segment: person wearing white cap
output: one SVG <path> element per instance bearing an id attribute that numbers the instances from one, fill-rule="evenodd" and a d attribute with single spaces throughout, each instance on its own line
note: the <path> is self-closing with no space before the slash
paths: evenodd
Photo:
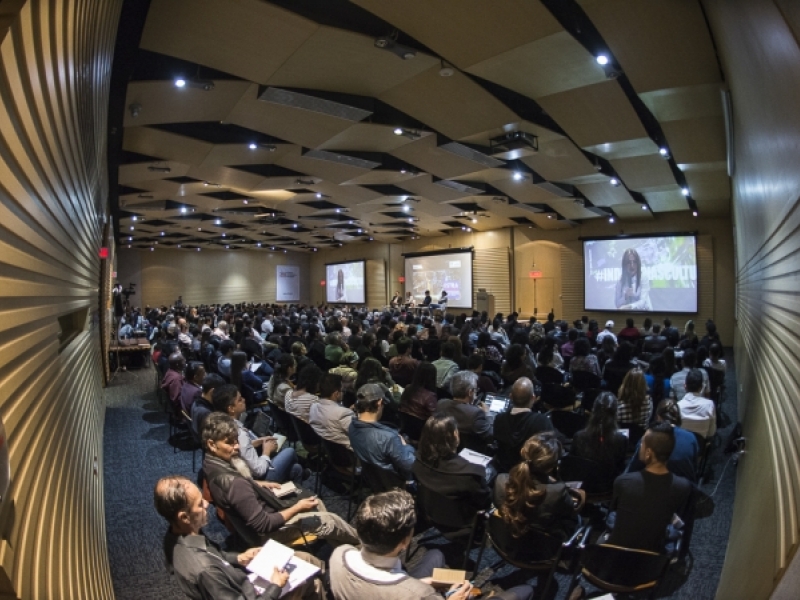
<path id="1" fill-rule="evenodd" d="M 612 330 L 615 324 L 613 320 L 608 320 L 605 324 L 605 329 L 597 334 L 597 343 L 599 347 L 605 337 L 611 337 L 616 345 L 617 339 L 615 335 Z"/>

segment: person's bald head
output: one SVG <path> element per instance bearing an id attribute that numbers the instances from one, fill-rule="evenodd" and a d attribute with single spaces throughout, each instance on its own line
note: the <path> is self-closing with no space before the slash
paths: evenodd
<path id="1" fill-rule="evenodd" d="M 510 396 L 513 405 L 517 408 L 529 408 L 533 403 L 535 399 L 533 382 L 528 377 L 519 377 L 513 385 Z"/>

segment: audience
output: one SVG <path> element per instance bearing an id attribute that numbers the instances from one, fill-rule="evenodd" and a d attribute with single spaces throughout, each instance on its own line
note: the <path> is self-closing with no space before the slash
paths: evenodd
<path id="1" fill-rule="evenodd" d="M 607 541 L 611 545 L 663 553 L 667 539 L 667 529 L 676 514 L 680 515 L 690 495 L 691 485 L 689 481 L 670 472 L 667 463 L 675 446 L 675 434 L 673 426 L 667 422 L 658 422 L 648 429 L 641 441 L 638 457 L 645 466 L 642 470 L 621 475 L 615 482 L 608 523 L 611 533 Z"/>
<path id="2" fill-rule="evenodd" d="M 319 384 L 323 374 L 316 366 L 312 364 L 298 374 L 296 388 L 287 392 L 285 399 L 285 408 L 287 412 L 307 423 L 309 422 L 309 415 L 310 407 L 319 400 L 317 395 Z"/>
<path id="3" fill-rule="evenodd" d="M 201 439 L 203 423 L 207 415 L 214 411 L 214 407 L 212 402 L 214 390 L 226 384 L 224 379 L 216 373 L 212 373 L 205 376 L 202 383 L 201 391 L 201 395 L 196 397 L 191 409 L 192 429 L 196 439 Z"/>
<path id="4" fill-rule="evenodd" d="M 415 456 L 414 450 L 396 430 L 380 422 L 383 413 L 385 400 L 383 391 L 378 384 L 366 384 L 357 390 L 356 408 L 359 418 L 350 422 L 349 433 L 352 448 L 360 460 L 385 469 L 394 471 L 407 480 L 411 479 L 411 471 Z"/>
<path id="5" fill-rule="evenodd" d="M 546 415 L 532 410 L 532 406 L 536 401 L 533 383 L 529 378 L 524 377 L 517 380 L 513 385 L 510 396 L 512 405 L 511 410 L 500 414 L 496 416 L 493 425 L 493 436 L 498 448 L 494 460 L 499 473 L 507 473 L 519 462 L 520 452 L 525 442 L 535 434 L 554 430 L 552 423 Z"/>
<path id="6" fill-rule="evenodd" d="M 678 401 L 682 400 L 686 393 L 685 381 L 689 372 L 696 367 L 696 361 L 697 355 L 695 350 L 691 349 L 686 349 L 683 353 L 682 359 L 683 369 L 673 374 L 670 381 L 671 387 L 671 396 L 674 400 Z M 707 398 L 710 391 L 710 385 L 708 375 L 706 371 L 701 369 L 700 372 L 703 379 L 703 385 L 699 394 Z"/>
<path id="7" fill-rule="evenodd" d="M 569 365 L 570 374 L 579 371 L 585 371 L 601 377 L 601 372 L 596 355 L 591 354 L 591 347 L 588 338 L 580 338 L 575 342 L 574 349 L 574 353 Z"/>
<path id="8" fill-rule="evenodd" d="M 436 369 L 433 364 L 426 362 L 421 362 L 416 370 L 412 381 L 404 390 L 401 396 L 399 411 L 416 418 L 425 421 L 436 411 L 438 399 L 436 392 Z"/>
<path id="9" fill-rule="evenodd" d="M 617 419 L 619 423 L 646 428 L 650 420 L 652 412 L 652 404 L 647 392 L 647 387 L 644 374 L 639 368 L 628 371 L 619 389 Z"/>
<path id="10" fill-rule="evenodd" d="M 331 588 L 335 600 L 350 600 L 374 597 L 379 597 L 383 600 L 432 600 L 441 597 L 431 585 L 432 569 L 445 567 L 444 555 L 438 550 L 428 550 L 413 568 L 405 569 L 400 558 L 410 546 L 416 523 L 414 500 L 407 491 L 393 490 L 368 497 L 361 505 L 354 519 L 354 524 L 359 537 L 360 549 L 350 546 L 341 546 L 335 550 L 330 560 L 330 572 Z M 523 585 L 493 596 L 499 600 L 531 600 L 533 592 L 531 586 Z M 472 585 L 468 580 L 460 584 L 453 584 L 446 597 L 452 600 L 470 600 Z"/>
<path id="11" fill-rule="evenodd" d="M 617 473 L 621 472 L 623 468 L 629 439 L 617 429 L 617 417 L 618 407 L 617 398 L 610 392 L 602 392 L 595 400 L 589 420 L 586 427 L 574 435 L 570 449 L 570 454 L 607 465 Z"/>
<path id="12" fill-rule="evenodd" d="M 169 355 L 169 367 L 162 380 L 160 387 L 166 391 L 169 401 L 174 410 L 181 411 L 181 397 L 184 380 L 183 372 L 186 365 L 186 361 L 183 355 L 179 352 L 175 352 Z"/>
<path id="13" fill-rule="evenodd" d="M 685 385 L 686 393 L 678 403 L 684 428 L 688 431 L 698 434 L 705 438 L 713 437 L 716 432 L 716 411 L 714 402 L 700 395 L 703 388 L 702 369 L 692 369 L 685 378 Z"/>
<path id="14" fill-rule="evenodd" d="M 448 387 L 455 373 L 459 371 L 459 365 L 454 361 L 455 349 L 453 342 L 448 341 L 440 345 L 441 357 L 432 363 L 436 371 L 436 385 L 440 390 Z"/>
<path id="15" fill-rule="evenodd" d="M 298 486 L 310 476 L 310 471 L 302 468 L 298 461 L 295 451 L 290 447 L 282 448 L 276 455 L 277 447 L 277 439 L 271 436 L 259 437 L 241 423 L 240 418 L 247 408 L 240 392 L 231 384 L 226 384 L 214 390 L 213 397 L 214 410 L 227 415 L 233 419 L 238 431 L 239 455 L 246 464 L 253 478 L 259 480 L 271 481 L 281 483 L 291 480 Z M 256 450 L 260 448 L 261 454 Z"/>
<path id="16" fill-rule="evenodd" d="M 201 385 L 206 375 L 205 369 L 202 362 L 192 361 L 185 367 L 184 378 L 184 382 L 181 390 L 180 403 L 181 409 L 189 415 L 191 412 L 191 408 L 195 400 L 201 393 Z"/>
<path id="17" fill-rule="evenodd" d="M 436 410 L 437 414 L 452 416 L 458 424 L 459 433 L 462 437 L 467 436 L 473 439 L 476 449 L 482 449 L 486 443 L 491 442 L 493 433 L 491 421 L 487 417 L 487 407 L 482 401 L 477 405 L 473 404 L 477 391 L 477 376 L 469 371 L 459 371 L 452 378 L 450 387 L 452 398 L 446 398 L 439 401 Z"/>
<path id="18" fill-rule="evenodd" d="M 514 537 L 521 538 L 531 529 L 537 529 L 568 539 L 580 525 L 578 514 L 585 500 L 585 494 L 582 490 L 569 488 L 565 483 L 556 481 L 553 476 L 562 452 L 561 445 L 553 431 L 535 434 L 525 442 L 520 454 L 522 461 L 512 468 L 510 473 L 498 475 L 495 485 L 495 506 L 500 507 L 500 515 L 509 527 Z"/>
<path id="19" fill-rule="evenodd" d="M 340 405 L 343 395 L 343 379 L 339 374 L 327 373 L 322 377 L 319 387 L 319 399 L 311 405 L 309 412 L 309 422 L 314 431 L 323 439 L 350 448 L 349 428 L 354 416 L 353 411 Z"/>
<path id="20" fill-rule="evenodd" d="M 301 598 L 324 600 L 325 594 L 320 581 L 315 577 L 284 597 L 282 590 L 288 583 L 289 572 L 275 568 L 269 582 L 260 583 L 264 588 L 262 595 L 257 592 L 244 569 L 260 551 L 262 547 L 255 547 L 241 553 L 224 551 L 201 532 L 208 519 L 208 505 L 197 486 L 182 476 L 174 475 L 161 478 L 156 484 L 154 491 L 154 502 L 156 510 L 169 524 L 164 541 L 166 560 L 182 591 L 193 600 L 216 598 L 268 599 L 276 600 L 280 597 L 296 600 Z M 297 552 L 298 557 L 323 569 L 325 563 L 308 554 Z"/>
<path id="21" fill-rule="evenodd" d="M 393 380 L 398 384 L 404 387 L 411 383 L 415 371 L 419 365 L 419 361 L 411 357 L 412 345 L 412 340 L 403 336 L 397 341 L 397 355 L 390 359 L 389 364 L 389 372 Z"/>
<path id="22" fill-rule="evenodd" d="M 206 418 L 202 438 L 206 453 L 203 463 L 203 468 L 214 503 L 224 511 L 238 533 L 248 543 L 264 543 L 268 538 L 283 543 L 289 543 L 297 537 L 296 528 L 335 543 L 358 543 L 354 529 L 336 514 L 324 512 L 324 507 L 315 496 L 310 496 L 304 491 L 290 499 L 277 498 L 272 490 L 281 486 L 277 483 L 268 481 L 255 482 L 247 465 L 239 455 L 238 431 L 234 419 L 222 413 L 213 413 Z M 295 528 L 283 528 L 293 524 Z"/>

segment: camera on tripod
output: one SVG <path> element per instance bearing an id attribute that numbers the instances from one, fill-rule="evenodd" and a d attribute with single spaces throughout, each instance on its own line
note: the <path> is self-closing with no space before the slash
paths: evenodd
<path id="1" fill-rule="evenodd" d="M 125 297 L 125 301 L 128 301 L 130 296 L 136 294 L 135 288 L 137 284 L 131 283 L 129 283 L 129 287 L 128 288 L 124 288 L 121 293 Z"/>

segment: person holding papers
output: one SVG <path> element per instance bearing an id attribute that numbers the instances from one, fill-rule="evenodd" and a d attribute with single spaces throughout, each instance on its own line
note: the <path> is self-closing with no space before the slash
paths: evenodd
<path id="1" fill-rule="evenodd" d="M 423 427 L 415 461 L 412 467 L 413 474 L 420 485 L 460 503 L 464 519 L 470 521 L 478 511 L 488 509 L 491 503 L 491 491 L 488 485 L 485 465 L 475 464 L 457 453 L 459 442 L 458 425 L 453 417 L 439 415 L 430 417 Z M 484 456 L 476 453 L 478 459 Z M 489 457 L 483 457 L 488 461 Z"/>
<path id="2" fill-rule="evenodd" d="M 257 591 L 244 569 L 262 549 L 258 546 L 241 553 L 222 551 L 216 544 L 200 532 L 208 520 L 208 505 L 196 485 L 183 476 L 168 476 L 160 479 L 154 488 L 154 501 L 157 512 L 169 522 L 169 528 L 164 539 L 164 548 L 169 569 L 175 576 L 183 592 L 193 600 L 276 600 L 280 598 L 289 579 L 289 572 L 273 568 L 269 581 L 258 581 L 263 591 Z M 291 600 L 324 598 L 324 591 L 319 581 L 315 579 L 284 596 Z M 305 553 L 294 554 L 317 567 L 325 566 L 321 561 Z"/>

